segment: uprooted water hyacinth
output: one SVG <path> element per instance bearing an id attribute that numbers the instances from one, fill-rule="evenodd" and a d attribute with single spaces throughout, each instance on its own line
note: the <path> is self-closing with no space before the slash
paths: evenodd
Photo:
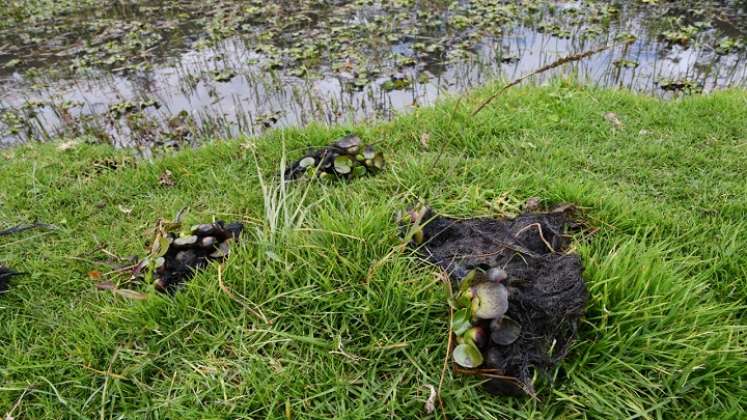
<path id="1" fill-rule="evenodd" d="M 354 135 L 349 135 L 323 148 L 310 150 L 302 157 L 291 164 L 285 171 L 285 179 L 292 180 L 300 178 L 305 175 L 312 174 L 321 178 L 332 176 L 338 178 L 352 178 L 375 173 L 385 168 L 385 159 L 383 154 L 371 145 L 364 145 L 359 137 Z"/>
<path id="2" fill-rule="evenodd" d="M 455 363 L 466 368 L 476 368 L 481 366 L 484 359 L 482 355 L 476 358 L 475 351 L 479 352 L 489 346 L 491 340 L 494 345 L 509 345 L 515 341 L 521 329 L 519 324 L 503 316 L 508 310 L 508 288 L 501 282 L 506 280 L 508 276 L 502 268 L 493 267 L 487 273 L 477 269 L 473 270 L 461 281 L 459 294 L 453 303 L 457 308 L 452 322 L 452 329 L 459 344 L 452 354 Z"/>
<path id="3" fill-rule="evenodd" d="M 439 216 L 424 204 L 399 214 L 400 231 L 407 243 L 424 259 L 438 266 L 448 274 L 455 290 L 450 305 L 454 308 L 451 329 L 454 334 L 452 356 L 455 372 L 483 376 L 488 380 L 484 385 L 489 392 L 506 395 L 534 395 L 534 371 L 546 372 L 558 364 L 566 354 L 576 335 L 578 320 L 583 316 L 588 295 L 582 276 L 583 266 L 578 255 L 568 251 L 570 240 L 569 233 L 582 227 L 572 217 L 574 206 L 563 205 L 546 212 L 540 212 L 541 202 L 524 205 L 525 212 L 514 218 L 481 218 L 459 219 Z"/>
<path id="4" fill-rule="evenodd" d="M 152 280 L 156 290 L 160 292 L 174 292 L 198 271 L 214 261 L 222 261 L 229 256 L 230 248 L 239 238 L 244 227 L 241 222 L 227 223 L 221 221 L 195 225 L 188 229 L 182 230 L 181 211 L 174 222 L 159 220 L 154 230 L 154 237 L 147 256 L 131 267 L 131 280 Z M 117 294 L 131 296 L 135 294 L 145 296 L 133 290 L 119 288 L 108 280 L 97 285 L 98 290 L 112 290 Z"/>
<path id="5" fill-rule="evenodd" d="M 243 224 L 237 222 L 227 224 L 222 221 L 212 223 L 195 225 L 187 231 L 179 233 L 164 231 L 159 232 L 153 246 L 151 256 L 144 261 L 145 265 L 152 270 L 156 289 L 163 292 L 172 292 L 192 276 L 194 272 L 206 266 L 212 261 L 219 261 L 228 257 L 231 244 L 238 240 L 243 228 Z"/>

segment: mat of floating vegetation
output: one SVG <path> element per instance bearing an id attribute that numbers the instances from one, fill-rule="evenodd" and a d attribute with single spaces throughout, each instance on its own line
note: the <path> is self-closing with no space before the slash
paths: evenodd
<path id="1" fill-rule="evenodd" d="M 581 227 L 572 218 L 572 209 L 566 206 L 549 212 L 528 212 L 511 219 L 480 218 L 463 220 L 439 216 L 430 209 L 424 208 L 409 211 L 404 217 L 413 248 L 428 261 L 444 269 L 449 275 L 455 290 L 450 303 L 454 312 L 452 326 L 454 334 L 451 351 L 456 372 L 488 378 L 485 386 L 491 393 L 509 395 L 534 394 L 533 378 L 535 371 L 547 371 L 565 357 L 576 335 L 578 321 L 584 315 L 588 296 L 582 275 L 583 267 L 580 257 L 569 250 L 570 240 L 568 233 Z"/>
<path id="2" fill-rule="evenodd" d="M 0 294 L 4 293 L 8 290 L 11 278 L 15 276 L 22 274 L 17 272 L 16 272 L 4 266 L 0 265 Z"/>
<path id="3" fill-rule="evenodd" d="M 364 145 L 359 137 L 353 135 L 349 135 L 325 147 L 310 150 L 302 157 L 285 169 L 285 179 L 291 180 L 298 179 L 306 175 L 318 176 L 322 178 L 332 176 L 338 178 L 352 178 L 374 173 L 383 169 L 385 165 L 384 155 L 371 145 Z"/>
<path id="4" fill-rule="evenodd" d="M 161 292 L 173 292 L 194 276 L 196 272 L 214 261 L 222 261 L 228 257 L 233 243 L 239 240 L 244 227 L 241 222 L 227 223 L 220 221 L 212 223 L 196 225 L 185 231 L 180 231 L 181 226 L 179 222 L 168 222 L 160 221 L 155 230 L 155 237 L 148 256 L 132 268 L 132 279 L 153 278 L 155 289 Z M 122 291 L 108 281 L 97 285 L 98 289 Z"/>

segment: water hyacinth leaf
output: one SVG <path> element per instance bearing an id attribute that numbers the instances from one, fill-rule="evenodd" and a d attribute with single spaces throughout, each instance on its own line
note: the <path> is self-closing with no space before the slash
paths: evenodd
<path id="1" fill-rule="evenodd" d="M 353 169 L 353 176 L 356 177 L 360 177 L 364 176 L 367 172 L 366 168 L 365 167 L 360 165 L 356 165 Z"/>
<path id="2" fill-rule="evenodd" d="M 181 237 L 174 240 L 173 242 L 174 246 L 179 247 L 184 247 L 196 244 L 199 238 L 195 235 L 191 235 L 189 236 Z"/>
<path id="3" fill-rule="evenodd" d="M 229 253 L 229 243 L 230 242 L 226 241 L 219 245 L 216 251 L 211 254 L 210 255 L 211 258 L 224 258 L 228 257 Z"/>
<path id="4" fill-rule="evenodd" d="M 171 243 L 171 239 L 167 237 L 163 236 L 159 236 L 157 243 L 155 251 L 153 253 L 155 257 L 161 257 L 165 255 L 168 251 L 169 247 Z"/>
<path id="5" fill-rule="evenodd" d="M 505 285 L 493 283 L 485 282 L 475 285 L 472 289 L 472 311 L 474 316 L 481 319 L 492 319 L 502 317 L 508 309 L 508 291 Z"/>
<path id="6" fill-rule="evenodd" d="M 352 170 L 353 162 L 351 158 L 344 155 L 342 155 L 335 158 L 334 163 L 334 169 L 338 174 L 345 175 L 349 174 Z"/>
<path id="7" fill-rule="evenodd" d="M 419 225 L 415 225 L 415 230 L 413 234 L 413 240 L 414 240 L 416 244 L 422 244 L 425 240 L 425 238 L 423 230 L 421 226 Z"/>
<path id="8" fill-rule="evenodd" d="M 376 169 L 380 170 L 384 169 L 385 165 L 385 161 L 384 157 L 382 153 L 377 153 L 373 160 L 373 165 Z"/>
<path id="9" fill-rule="evenodd" d="M 491 340 L 496 344 L 505 346 L 514 343 L 519 338 L 521 331 L 521 326 L 518 322 L 506 317 L 493 320 L 490 325 L 491 335 Z"/>
<path id="10" fill-rule="evenodd" d="M 340 140 L 336 144 L 336 146 L 342 149 L 346 150 L 346 152 L 354 156 L 358 151 L 361 144 L 361 139 L 357 136 L 353 135 L 349 135 Z"/>
<path id="11" fill-rule="evenodd" d="M 214 247 L 217 243 L 217 238 L 216 238 L 212 236 L 208 236 L 203 238 L 202 238 L 200 242 L 200 246 L 203 248 L 210 248 Z"/>
<path id="12" fill-rule="evenodd" d="M 464 333 L 465 342 L 470 342 L 479 348 L 484 348 L 488 344 L 489 338 L 487 331 L 482 326 L 476 326 L 471 328 Z"/>
<path id="13" fill-rule="evenodd" d="M 312 167 L 316 165 L 316 159 L 312 157 L 304 157 L 299 163 L 299 167 L 306 169 L 310 167 Z"/>
<path id="14" fill-rule="evenodd" d="M 453 361 L 464 368 L 476 368 L 482 365 L 483 361 L 483 357 L 479 349 L 474 344 L 468 343 L 462 343 L 455 347 L 453 353 Z"/>
<path id="15" fill-rule="evenodd" d="M 452 329 L 454 333 L 458 336 L 462 336 L 466 331 L 470 329 L 471 325 L 470 321 L 471 317 L 470 308 L 464 308 L 455 312 L 454 317 L 452 323 Z"/>
<path id="16" fill-rule="evenodd" d="M 471 302 L 471 296 L 468 295 L 464 293 L 460 293 L 456 298 L 454 302 L 457 308 L 470 308 Z"/>
<path id="17" fill-rule="evenodd" d="M 363 158 L 366 160 L 372 160 L 376 157 L 376 153 L 377 154 L 375 150 L 371 145 L 368 145 L 364 148 L 363 153 Z"/>
<path id="18" fill-rule="evenodd" d="M 469 290 L 469 289 L 475 281 L 476 277 L 476 270 L 472 270 L 461 280 L 460 285 L 460 293 L 464 294 L 463 293 Z"/>

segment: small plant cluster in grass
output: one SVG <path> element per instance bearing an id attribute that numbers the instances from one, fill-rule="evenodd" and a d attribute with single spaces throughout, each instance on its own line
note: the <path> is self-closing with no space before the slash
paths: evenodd
<path id="1" fill-rule="evenodd" d="M 159 222 L 149 256 L 144 259 L 134 270 L 135 277 L 145 271 L 146 277 L 155 277 L 155 289 L 162 292 L 173 292 L 198 270 L 205 267 L 212 261 L 221 261 L 228 257 L 231 244 L 238 240 L 244 226 L 239 222 L 226 224 L 222 220 L 212 223 L 195 225 L 191 229 L 177 233 L 181 225 L 177 218 L 176 223 Z"/>
<path id="2" fill-rule="evenodd" d="M 339 178 L 350 178 L 378 172 L 385 167 L 385 159 L 383 154 L 371 145 L 364 145 L 359 137 L 354 135 L 349 135 L 321 149 L 309 151 L 305 156 L 291 164 L 285 171 L 285 179 L 297 179 L 306 174 L 310 173 L 321 178 L 331 176 Z"/>

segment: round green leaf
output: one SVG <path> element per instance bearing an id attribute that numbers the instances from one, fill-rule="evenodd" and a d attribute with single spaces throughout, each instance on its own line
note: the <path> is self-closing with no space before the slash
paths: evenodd
<path id="1" fill-rule="evenodd" d="M 463 343 L 455 347 L 453 353 L 453 358 L 454 362 L 463 367 L 468 368 L 476 368 L 483 364 L 483 357 L 479 349 L 474 344 L 468 343 Z"/>
<path id="2" fill-rule="evenodd" d="M 472 309 L 473 313 L 477 318 L 484 319 L 492 319 L 502 317 L 506 312 L 508 308 L 508 290 L 504 285 L 497 283 L 485 282 L 475 285 L 472 289 L 473 294 L 472 301 Z"/>
<path id="3" fill-rule="evenodd" d="M 373 160 L 373 165 L 376 169 L 380 170 L 384 169 L 385 165 L 385 161 L 384 157 L 382 153 L 377 153 Z"/>
<path id="4" fill-rule="evenodd" d="M 342 155 L 335 158 L 334 165 L 335 170 L 338 174 L 345 175 L 351 173 L 353 163 L 351 158 L 344 155 Z"/>
<path id="5" fill-rule="evenodd" d="M 356 177 L 361 177 L 365 175 L 367 171 L 365 167 L 360 165 L 356 165 L 353 169 L 353 175 Z"/>
<path id="6" fill-rule="evenodd" d="M 455 312 L 454 317 L 452 323 L 452 328 L 454 332 L 457 336 L 463 335 L 466 331 L 470 329 L 471 325 L 471 316 L 469 308 L 465 308 Z"/>
<path id="7" fill-rule="evenodd" d="M 371 145 L 367 145 L 364 149 L 363 152 L 363 156 L 365 160 L 373 160 L 376 156 L 376 151 Z"/>
<path id="8" fill-rule="evenodd" d="M 311 157 L 304 157 L 299 163 L 299 167 L 300 167 L 305 169 L 313 166 L 317 163 L 316 162 L 315 158 Z"/>
<path id="9" fill-rule="evenodd" d="M 198 241 L 198 237 L 195 235 L 189 235 L 191 236 L 180 237 L 175 240 L 174 240 L 173 244 L 178 247 L 183 247 L 193 245 Z"/>
<path id="10" fill-rule="evenodd" d="M 159 257 L 164 256 L 168 251 L 171 242 L 170 238 L 162 236 L 161 235 L 158 239 L 157 253 L 156 251 L 153 256 Z"/>
<path id="11" fill-rule="evenodd" d="M 361 144 L 361 139 L 357 136 L 353 135 L 349 135 L 338 141 L 336 144 L 337 147 L 344 149 L 350 154 L 356 154 Z"/>

